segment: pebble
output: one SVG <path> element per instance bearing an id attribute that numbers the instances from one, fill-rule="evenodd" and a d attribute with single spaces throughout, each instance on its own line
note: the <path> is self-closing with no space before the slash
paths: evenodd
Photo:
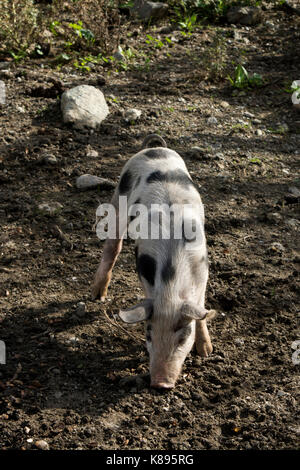
<path id="1" fill-rule="evenodd" d="M 262 136 L 263 135 L 263 131 L 261 129 L 257 129 L 255 132 L 257 136 Z"/>
<path id="2" fill-rule="evenodd" d="M 101 184 L 106 182 L 109 180 L 106 180 L 97 176 L 88 174 L 86 174 L 79 176 L 76 180 L 76 187 L 79 189 L 90 189 L 95 188 Z"/>
<path id="3" fill-rule="evenodd" d="M 96 150 L 92 148 L 88 148 L 86 152 L 86 156 L 88 157 L 97 158 L 99 156 L 99 152 Z"/>
<path id="4" fill-rule="evenodd" d="M 297 187 L 293 186 L 292 186 L 288 188 L 288 190 L 292 195 L 296 197 L 300 197 L 300 191 Z"/>
<path id="5" fill-rule="evenodd" d="M 279 242 L 276 242 L 272 243 L 270 247 L 270 251 L 282 252 L 286 251 L 285 250 L 284 246 L 280 243 Z"/>
<path id="6" fill-rule="evenodd" d="M 43 161 L 48 164 L 52 165 L 56 165 L 57 163 L 57 159 L 55 155 L 51 154 L 45 154 L 43 157 Z"/>
<path id="7" fill-rule="evenodd" d="M 49 444 L 45 441 L 43 440 L 39 440 L 35 442 L 35 445 L 38 449 L 43 450 L 49 450 L 50 448 Z"/>
<path id="8" fill-rule="evenodd" d="M 235 338 L 234 341 L 235 344 L 240 346 L 244 345 L 244 340 L 241 338 Z"/>
<path id="9" fill-rule="evenodd" d="M 218 123 L 218 121 L 216 117 L 212 116 L 207 119 L 207 123 L 210 125 L 217 125 Z"/>
<path id="10" fill-rule="evenodd" d="M 267 215 L 267 219 L 272 222 L 277 223 L 281 221 L 282 220 L 282 216 L 278 213 L 274 212 L 275 213 L 271 213 Z"/>
<path id="11" fill-rule="evenodd" d="M 296 229 L 297 229 L 299 225 L 299 221 L 297 219 L 291 218 L 293 219 L 288 219 L 286 222 L 286 224 L 290 226 L 291 228 Z"/>
<path id="12" fill-rule="evenodd" d="M 226 108 L 225 109 L 229 107 L 231 105 L 226 101 L 221 101 L 220 105 L 222 108 Z"/>
<path id="13" fill-rule="evenodd" d="M 22 114 L 24 114 L 26 112 L 24 107 L 20 106 L 16 106 L 16 110 Z"/>
<path id="14" fill-rule="evenodd" d="M 125 121 L 128 122 L 136 121 L 136 120 L 140 119 L 142 112 L 143 111 L 133 108 L 125 111 L 124 116 Z"/>
<path id="15" fill-rule="evenodd" d="M 77 308 L 76 310 L 77 314 L 82 315 L 84 315 L 86 310 L 86 304 L 84 302 L 80 302 L 77 304 Z"/>
<path id="16" fill-rule="evenodd" d="M 42 203 L 38 205 L 38 209 L 42 214 L 51 216 L 56 215 L 56 213 L 60 211 L 63 207 L 59 202 L 53 202 L 51 203 Z"/>

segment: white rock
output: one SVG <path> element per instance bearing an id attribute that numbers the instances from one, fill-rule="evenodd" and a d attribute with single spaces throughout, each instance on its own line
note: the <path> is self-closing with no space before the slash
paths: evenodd
<path id="1" fill-rule="evenodd" d="M 256 131 L 256 135 L 258 136 L 262 136 L 263 135 L 263 131 L 261 129 L 257 129 Z"/>
<path id="2" fill-rule="evenodd" d="M 271 244 L 270 249 L 271 251 L 284 252 L 285 250 L 285 249 L 282 244 L 278 242 L 275 242 Z"/>
<path id="3" fill-rule="evenodd" d="M 212 116 L 207 119 L 207 123 L 210 125 L 217 125 L 218 123 L 218 121 L 216 117 Z"/>
<path id="4" fill-rule="evenodd" d="M 288 188 L 288 190 L 292 195 L 296 197 L 300 197 L 300 191 L 297 187 L 293 186 L 292 186 Z"/>
<path id="5" fill-rule="evenodd" d="M 132 8 L 132 13 L 136 13 L 140 18 L 147 21 L 153 18 L 159 18 L 163 17 L 166 13 L 168 9 L 168 5 L 166 3 L 158 2 L 153 2 L 145 0 L 135 0 L 134 4 Z"/>
<path id="6" fill-rule="evenodd" d="M 103 183 L 107 183 L 108 180 L 101 178 L 97 176 L 88 174 L 86 174 L 79 176 L 76 180 L 76 187 L 79 189 L 89 189 L 94 188 L 98 186 Z"/>
<path id="7" fill-rule="evenodd" d="M 49 444 L 45 441 L 43 440 L 39 440 L 35 442 L 35 446 L 39 449 L 44 450 L 49 450 L 50 448 Z"/>
<path id="8" fill-rule="evenodd" d="M 86 85 L 79 85 L 63 93 L 61 100 L 61 108 L 63 116 L 63 121 L 66 123 L 73 123 L 74 127 L 79 129 L 86 127 L 95 129 L 105 119 L 109 112 L 109 110 L 103 93 L 98 89 L 92 86 Z"/>
<path id="9" fill-rule="evenodd" d="M 86 156 L 88 157 L 97 158 L 99 155 L 98 151 L 95 150 L 95 149 L 88 147 L 86 152 Z"/>
<path id="10" fill-rule="evenodd" d="M 227 108 L 231 105 L 226 101 L 221 101 L 220 106 L 223 108 Z"/>
<path id="11" fill-rule="evenodd" d="M 134 108 L 126 110 L 124 114 L 124 118 L 126 122 L 136 121 L 137 120 L 141 117 L 142 111 Z"/>
<path id="12" fill-rule="evenodd" d="M 19 113 L 24 114 L 26 112 L 24 107 L 20 106 L 16 106 L 16 109 Z"/>

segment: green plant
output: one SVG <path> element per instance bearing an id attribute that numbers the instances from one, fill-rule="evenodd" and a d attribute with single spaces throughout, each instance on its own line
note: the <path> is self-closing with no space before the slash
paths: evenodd
<path id="1" fill-rule="evenodd" d="M 95 41 L 95 37 L 93 33 L 90 29 L 87 29 L 83 28 L 82 20 L 81 22 L 79 19 L 78 23 L 69 23 L 68 26 L 75 31 L 75 32 L 79 38 L 83 38 L 89 42 L 89 41 L 93 42 Z"/>
<path id="2" fill-rule="evenodd" d="M 261 75 L 256 73 L 250 76 L 245 67 L 240 64 L 238 64 L 235 69 L 233 78 L 229 76 L 227 77 L 233 87 L 241 89 L 246 88 L 260 86 L 263 84 L 263 80 Z"/>
<path id="3" fill-rule="evenodd" d="M 1 0 L 0 19 L 0 37 L 1 49 L 3 49 L 10 53 L 15 60 L 20 60 L 26 56 L 32 44 L 36 42 L 40 32 L 39 26 L 42 24 L 43 20 L 39 14 L 39 10 L 36 6 L 34 0 Z"/>
<path id="4" fill-rule="evenodd" d="M 195 13 L 190 16 L 185 17 L 183 20 L 178 22 L 178 24 L 181 28 L 182 29 L 190 34 L 191 34 L 197 25 L 197 14 Z"/>

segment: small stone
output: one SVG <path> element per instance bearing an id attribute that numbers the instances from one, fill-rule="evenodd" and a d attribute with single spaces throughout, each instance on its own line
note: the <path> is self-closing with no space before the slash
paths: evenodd
<path id="1" fill-rule="evenodd" d="M 210 125 L 217 125 L 218 123 L 218 121 L 216 117 L 212 116 L 207 119 L 207 123 Z"/>
<path id="2" fill-rule="evenodd" d="M 204 156 L 205 154 L 205 153 L 204 149 L 198 146 L 194 146 L 191 148 L 191 152 L 193 156 L 199 158 Z"/>
<path id="3" fill-rule="evenodd" d="M 300 223 L 297 219 L 291 218 L 293 219 L 288 219 L 286 222 L 287 225 L 292 228 L 296 230 L 297 229 L 298 229 Z"/>
<path id="4" fill-rule="evenodd" d="M 98 151 L 90 147 L 88 147 L 86 152 L 86 156 L 89 157 L 93 158 L 97 158 L 99 155 Z"/>
<path id="5" fill-rule="evenodd" d="M 124 55 L 121 48 L 119 47 L 117 51 L 113 54 L 113 57 L 118 61 L 123 61 L 124 59 Z"/>
<path id="6" fill-rule="evenodd" d="M 277 395 L 279 397 L 285 396 L 286 394 L 287 393 L 281 390 L 278 390 Z"/>
<path id="7" fill-rule="evenodd" d="M 76 180 L 76 187 L 79 189 L 92 189 L 97 187 L 102 184 L 106 184 L 110 181 L 105 179 L 97 176 L 88 174 L 86 174 L 79 176 Z"/>
<path id="8" fill-rule="evenodd" d="M 272 222 L 277 223 L 278 223 L 282 220 L 282 216 L 278 213 L 274 212 L 276 213 L 271 213 L 267 215 L 267 219 Z"/>
<path id="9" fill-rule="evenodd" d="M 57 159 L 55 155 L 51 154 L 44 154 L 43 159 L 44 162 L 51 165 L 56 165 L 57 163 Z"/>
<path id="10" fill-rule="evenodd" d="M 269 251 L 277 252 L 281 252 L 281 253 L 285 251 L 285 249 L 282 244 L 278 242 L 273 242 L 275 243 L 272 243 L 269 249 Z"/>
<path id="11" fill-rule="evenodd" d="M 242 7 L 240 6 L 236 6 L 229 9 L 227 13 L 227 19 L 229 23 L 246 25 L 250 26 L 259 23 L 262 19 L 262 13 L 260 9 L 255 7 L 247 6 Z"/>
<path id="12" fill-rule="evenodd" d="M 235 338 L 234 341 L 235 344 L 240 346 L 244 345 L 244 340 L 241 338 Z"/>
<path id="13" fill-rule="evenodd" d="M 86 304 L 84 302 L 80 302 L 77 304 L 77 308 L 76 310 L 77 314 L 79 314 L 81 316 L 85 314 L 86 308 Z"/>
<path id="14" fill-rule="evenodd" d="M 141 117 L 142 111 L 137 109 L 131 108 L 133 109 L 128 109 L 124 114 L 124 118 L 126 122 L 133 122 L 137 120 Z"/>
<path id="15" fill-rule="evenodd" d="M 257 129 L 255 132 L 257 136 L 262 136 L 263 135 L 263 131 L 261 129 Z"/>
<path id="16" fill-rule="evenodd" d="M 26 112 L 24 107 L 20 106 L 16 106 L 16 110 L 22 114 L 24 114 Z"/>
<path id="17" fill-rule="evenodd" d="M 168 9 L 168 4 L 160 2 L 153 2 L 145 0 L 135 0 L 134 4 L 131 10 L 132 13 L 138 15 L 140 19 L 147 21 L 154 18 L 162 18 L 167 13 Z"/>
<path id="18" fill-rule="evenodd" d="M 300 197 L 300 191 L 297 187 L 293 186 L 292 186 L 288 188 L 289 194 L 290 192 L 293 196 L 297 197 Z"/>
<path id="19" fill-rule="evenodd" d="M 43 450 L 49 450 L 50 448 L 49 444 L 45 441 L 43 440 L 39 440 L 35 442 L 35 445 L 38 449 Z"/>
<path id="20" fill-rule="evenodd" d="M 63 207 L 59 202 L 53 202 L 49 203 L 42 203 L 38 205 L 38 210 L 44 215 L 48 215 L 53 216 L 57 214 Z"/>
<path id="21" fill-rule="evenodd" d="M 226 101 L 221 101 L 220 105 L 221 107 L 226 109 L 226 108 L 230 107 L 230 104 Z"/>

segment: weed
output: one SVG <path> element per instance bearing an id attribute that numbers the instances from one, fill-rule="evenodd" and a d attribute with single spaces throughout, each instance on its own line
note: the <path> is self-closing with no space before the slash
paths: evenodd
<path id="1" fill-rule="evenodd" d="M 261 75 L 256 73 L 250 76 L 248 72 L 245 68 L 245 67 L 240 64 L 238 64 L 235 69 L 233 78 L 229 76 L 227 77 L 231 84 L 234 88 L 243 89 L 251 87 L 255 87 L 263 85 L 263 80 Z"/>

